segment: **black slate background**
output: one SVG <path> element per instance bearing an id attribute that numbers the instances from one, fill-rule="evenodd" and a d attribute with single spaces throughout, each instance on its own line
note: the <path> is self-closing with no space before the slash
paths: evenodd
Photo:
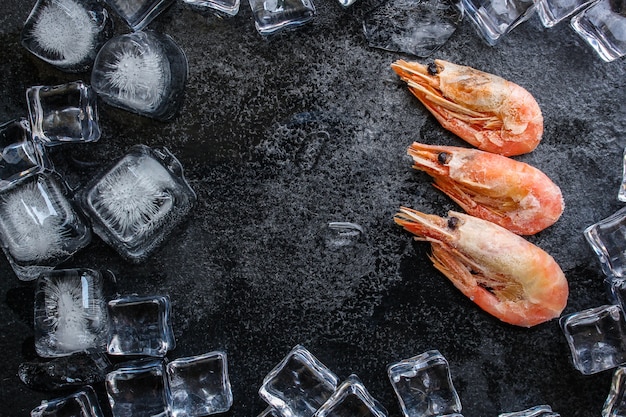
<path id="1" fill-rule="evenodd" d="M 362 33 L 361 17 L 373 5 L 364 0 L 345 11 L 334 0 L 316 0 L 318 16 L 310 26 L 266 40 L 257 34 L 246 2 L 237 16 L 228 20 L 197 12 L 179 1 L 149 26 L 172 36 L 188 55 L 190 70 L 185 102 L 178 116 L 169 123 L 156 122 L 100 103 L 101 141 L 91 144 L 62 146 L 51 150 L 55 165 L 75 190 L 133 145 L 167 146 L 179 159 L 199 202 L 187 221 L 149 261 L 139 266 L 128 264 L 97 238 L 63 267 L 89 267 L 113 271 L 121 294 L 168 294 L 172 300 L 177 347 L 167 355 L 171 359 L 221 349 L 227 352 L 235 402 L 228 416 L 254 417 L 265 408 L 257 393 L 263 378 L 295 344 L 303 344 L 342 379 L 355 372 L 393 417 L 402 415 L 385 371 L 388 364 L 436 348 L 448 359 L 465 417 L 487 417 L 546 403 L 565 417 L 599 415 L 611 383 L 611 371 L 585 377 L 572 367 L 568 349 L 556 320 L 528 329 L 514 328 L 488 316 L 452 287 L 427 259 L 428 244 L 416 243 L 391 220 L 400 204 L 442 215 L 455 204 L 432 187 L 428 177 L 413 170 L 405 149 L 412 141 L 465 146 L 461 141 L 441 128 L 388 67 L 404 55 L 368 48 Z M 564 23 L 547 31 L 535 16 L 492 47 L 485 45 L 467 20 L 435 56 L 497 74 L 528 88 L 545 113 L 545 136 L 536 151 L 517 158 L 544 170 L 562 189 L 567 209 L 557 224 L 529 239 L 551 253 L 564 269 L 571 286 L 566 314 L 606 303 L 603 280 L 597 261 L 583 237 L 583 229 L 622 207 L 616 197 L 622 174 L 622 152 L 624 148 L 626 60 L 605 63 Z M 34 359 L 32 316 L 33 284 L 18 281 L 3 256 L 0 260 L 0 348 L 4 365 L 0 367 L 0 416 L 25 416 L 43 400 L 60 394 L 32 391 L 19 381 L 16 370 L 21 362 Z M 77 79 L 89 80 L 89 74 L 65 74 L 32 56 L 19 43 L 20 29 L 35 1 L 4 0 L 0 17 L 0 122 L 26 115 L 25 89 L 33 85 L 54 85 Z M 323 232 L 329 221 L 353 221 L 366 229 L 365 239 L 352 248 L 332 251 L 324 245 Z M 102 387 L 96 386 L 101 400 L 108 412 Z M 129 30 L 117 19 L 116 33 Z"/>

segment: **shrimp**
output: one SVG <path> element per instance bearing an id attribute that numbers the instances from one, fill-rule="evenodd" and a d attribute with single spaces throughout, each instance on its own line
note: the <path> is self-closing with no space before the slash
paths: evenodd
<path id="1" fill-rule="evenodd" d="M 392 64 L 392 69 L 407 83 L 410 90 L 434 116 L 443 127 L 479 149 L 508 156 L 519 155 L 534 150 L 540 142 L 543 132 L 543 117 L 538 104 L 531 94 L 520 86 L 497 76 L 468 67 L 438 60 L 427 66 L 414 62 L 399 60 Z"/>
<path id="2" fill-rule="evenodd" d="M 515 233 L 523 235 L 532 235 L 554 224 L 560 217 L 564 209 L 564 203 L 560 188 L 555 184 L 540 170 L 525 163 L 507 157 L 478 150 L 447 146 L 436 146 L 414 143 L 408 148 L 408 153 L 414 160 L 413 168 L 426 172 L 434 178 L 434 186 L 449 196 L 469 214 L 497 224 Z"/>
<path id="3" fill-rule="evenodd" d="M 558 317 L 566 306 L 569 291 L 566 278 L 556 261 L 546 252 L 517 235 L 495 224 L 466 214 L 450 211 L 447 218 L 427 214 L 404 207 L 394 217 L 395 222 L 417 236 L 416 240 L 431 242 L 432 248 L 431 260 L 436 268 L 450 280 L 454 286 L 484 310 L 504 322 L 517 326 L 530 327 Z"/>

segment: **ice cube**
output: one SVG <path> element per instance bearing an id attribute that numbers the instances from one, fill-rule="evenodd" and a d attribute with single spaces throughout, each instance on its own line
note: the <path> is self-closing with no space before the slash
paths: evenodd
<path id="1" fill-rule="evenodd" d="M 132 295 L 109 301 L 110 330 L 107 350 L 110 355 L 140 355 L 162 357 L 170 350 L 175 349 L 175 341 L 170 319 L 171 313 L 171 304 L 168 296 L 138 296 Z"/>
<path id="2" fill-rule="evenodd" d="M 34 317 L 35 345 L 37 353 L 43 357 L 52 357 L 65 356 L 78 352 L 104 352 L 107 344 L 108 321 L 107 304 L 102 291 L 103 284 L 101 275 L 98 271 L 91 269 L 67 269 L 51 271 L 42 274 L 37 281 L 35 293 L 35 313 Z"/>
<path id="3" fill-rule="evenodd" d="M 72 142 L 79 143 L 95 142 L 99 139 L 101 134 L 98 122 L 98 115 L 96 95 L 90 87 L 81 81 L 77 81 L 61 85 L 53 86 L 36 86 L 28 88 L 26 94 L 29 111 L 29 115 L 33 138 L 49 146 Z"/>
<path id="4" fill-rule="evenodd" d="M 606 305 L 589 309 L 561 317 L 560 324 L 570 349 L 574 367 L 584 374 L 592 374 L 616 367 L 621 364 L 626 362 L 626 324 L 621 307 L 614 305 Z"/>
<path id="5" fill-rule="evenodd" d="M 278 413 L 277 414 L 271 406 L 269 406 L 262 411 L 257 417 L 280 417 Z"/>
<path id="6" fill-rule="evenodd" d="M 99 49 L 112 34 L 113 25 L 108 13 L 98 0 L 38 0 L 31 12 L 24 25 L 21 36 L 21 43 L 25 48 L 38 57 L 62 70 L 70 72 L 80 72 L 88 70 L 92 65 Z"/>
<path id="7" fill-rule="evenodd" d="M 40 142 L 32 140 L 29 122 L 25 118 L 19 119 L 0 124 L 0 150 L 1 154 L 0 165 L 0 192 L 5 190 L 25 179 L 36 174 L 52 169 L 52 164 L 48 157 L 47 152 Z"/>
<path id="8" fill-rule="evenodd" d="M 383 406 L 376 400 L 372 397 L 357 376 L 353 374 L 340 384 L 333 395 L 324 403 L 314 415 L 316 417 L 352 417 L 356 416 L 363 417 L 387 417 L 387 412 Z"/>
<path id="9" fill-rule="evenodd" d="M 571 22 L 571 26 L 595 51 L 604 61 L 609 62 L 613 61 L 626 55 L 626 3 L 622 0 L 601 0 L 594 3 L 572 18 Z"/>
<path id="10" fill-rule="evenodd" d="M 497 417 L 561 417 L 558 413 L 553 412 L 549 405 L 538 405 L 525 410 L 514 412 L 510 412 L 502 413 Z"/>
<path id="11" fill-rule="evenodd" d="M 173 229 L 187 216 L 196 200 L 196 195 L 185 180 L 180 162 L 165 148 L 150 148 L 144 145 L 136 145 L 131 148 L 128 153 L 109 170 L 96 178 L 81 194 L 79 198 L 84 210 L 92 220 L 94 232 L 115 249 L 125 258 L 133 262 L 143 262 L 170 234 Z"/>
<path id="12" fill-rule="evenodd" d="M 316 13 L 315 7 L 312 0 L 249 0 L 249 4 L 252 10 L 256 29 L 262 35 L 270 35 L 288 29 L 299 27 L 312 21 Z"/>
<path id="13" fill-rule="evenodd" d="M 240 0 L 184 0 L 184 2 L 198 8 L 208 8 L 216 10 L 228 16 L 234 16 L 238 13 L 240 6 Z"/>
<path id="14" fill-rule="evenodd" d="M 265 378 L 259 392 L 260 397 L 268 403 L 274 409 L 275 413 L 283 417 L 311 417 L 315 412 L 334 392 L 338 382 L 337 377 L 306 349 L 300 345 L 296 345 L 287 355 Z"/>
<path id="15" fill-rule="evenodd" d="M 168 7 L 176 0 L 105 0 L 106 3 L 127 23 L 129 27 L 135 31 L 139 31 L 146 26 Z"/>
<path id="16" fill-rule="evenodd" d="M 41 404 L 30 412 L 31 417 L 103 417 L 104 415 L 101 409 L 96 395 L 91 387 L 86 386 L 81 390 L 66 396 L 47 401 L 43 400 Z"/>
<path id="17" fill-rule="evenodd" d="M 91 84 L 99 96 L 108 104 L 142 115 L 164 121 L 172 118 L 182 105 L 188 72 L 188 62 L 184 53 L 170 36 L 153 31 L 143 31 L 118 36 L 108 41 L 97 55 L 91 77 Z"/>
<path id="18" fill-rule="evenodd" d="M 602 270 L 610 279 L 621 279 L 626 278 L 625 274 L 626 270 L 626 206 L 608 217 L 588 227 L 584 231 L 584 236 L 599 259 Z"/>
<path id="19" fill-rule="evenodd" d="M 215 351 L 201 355 L 177 359 L 167 364 L 166 368 L 172 399 L 171 410 L 173 417 L 199 417 L 228 411 L 232 405 L 233 400 L 228 373 L 226 353 Z"/>
<path id="20" fill-rule="evenodd" d="M 574 14 L 582 8 L 593 2 L 595 0 L 536 0 L 535 2 L 538 14 L 544 26 L 549 28 L 554 26 L 565 19 Z"/>
<path id="21" fill-rule="evenodd" d="M 121 364 L 113 371 L 106 375 L 105 385 L 113 417 L 130 417 L 143 416 L 164 417 L 169 416 L 170 393 L 165 374 L 163 362 L 159 360 L 142 359 Z"/>
<path id="22" fill-rule="evenodd" d="M 602 414 L 601 412 L 602 417 L 621 417 L 626 415 L 626 368 L 619 366 L 614 372 L 609 393 L 603 407 Z"/>
<path id="23" fill-rule="evenodd" d="M 91 231 L 83 219 L 74 209 L 66 196 L 67 188 L 60 178 L 53 174 L 38 174 L 29 178 L 7 191 L 0 194 L 0 238 L 3 250 L 18 278 L 22 280 L 34 280 L 41 273 L 52 269 L 91 242 Z"/>
<path id="24" fill-rule="evenodd" d="M 429 350 L 419 355 L 390 365 L 387 370 L 389 378 L 399 401 L 404 417 L 424 417 L 446 415 L 453 413 L 460 413 L 462 408 L 459 397 L 453 385 L 448 363 L 444 356 L 437 350 Z"/>
<path id="25" fill-rule="evenodd" d="M 364 230 L 360 225 L 349 222 L 329 222 L 322 232 L 322 236 L 326 247 L 330 249 L 339 249 L 356 245 L 358 242 L 363 240 L 364 234 Z"/>
<path id="26" fill-rule="evenodd" d="M 464 14 L 449 0 L 389 0 L 371 11 L 365 15 L 363 25 L 364 34 L 369 46 L 385 50 L 410 54 L 420 57 L 427 57 L 446 43 L 455 31 L 462 20 Z"/>
<path id="27" fill-rule="evenodd" d="M 622 160 L 622 178 L 620 186 L 618 192 L 618 200 L 622 202 L 626 202 L 626 146 L 623 151 Z"/>
<path id="28" fill-rule="evenodd" d="M 496 44 L 502 36 L 506 34 L 525 21 L 535 12 L 535 8 L 533 0 L 461 0 L 461 6 L 467 16 L 486 43 L 492 46 Z"/>

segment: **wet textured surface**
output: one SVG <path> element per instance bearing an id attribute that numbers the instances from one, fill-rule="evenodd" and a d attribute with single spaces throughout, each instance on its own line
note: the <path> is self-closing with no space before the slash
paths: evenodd
<path id="1" fill-rule="evenodd" d="M 376 1 L 360 0 L 346 11 L 334 0 L 316 1 L 317 19 L 299 30 L 266 40 L 257 33 L 248 4 L 231 20 L 200 13 L 178 2 L 157 17 L 148 28 L 170 34 L 188 56 L 190 70 L 182 113 L 165 124 L 100 103 L 101 139 L 96 143 L 60 146 L 50 150 L 55 166 L 77 190 L 108 164 L 120 159 L 132 145 L 166 146 L 180 161 L 199 200 L 188 219 L 148 261 L 140 265 L 129 264 L 97 237 L 63 266 L 111 270 L 117 277 L 120 294 L 170 295 L 177 347 L 166 355 L 172 359 L 223 349 L 228 355 L 234 402 L 228 416 L 247 417 L 259 415 L 266 407 L 256 394 L 265 375 L 299 342 L 343 380 L 354 372 L 393 417 L 401 413 L 386 373 L 386 365 L 436 348 L 446 357 L 466 417 L 487 417 L 546 403 L 563 416 L 599 415 L 610 388 L 612 372 L 584 376 L 572 366 L 567 345 L 556 320 L 527 330 L 506 325 L 482 312 L 430 265 L 428 244 L 415 242 L 391 220 L 400 204 L 441 215 L 456 205 L 430 185 L 429 177 L 412 169 L 406 149 L 414 139 L 433 144 L 465 145 L 440 127 L 389 68 L 402 55 L 367 47 L 360 20 Z M 466 20 L 435 56 L 501 75 L 527 88 L 538 100 L 545 117 L 544 139 L 533 153 L 517 158 L 543 170 L 562 190 L 567 208 L 557 224 L 529 239 L 551 253 L 561 265 L 571 285 L 567 314 L 607 303 L 601 270 L 583 235 L 584 228 L 612 214 L 623 205 L 616 199 L 622 176 L 622 152 L 626 145 L 625 60 L 605 64 L 565 23 L 545 30 L 536 16 L 507 34 L 495 48 L 486 45 Z M 0 260 L 0 343 L 4 366 L 0 367 L 0 415 L 25 415 L 42 401 L 59 395 L 32 390 L 18 380 L 18 364 L 35 360 L 33 329 L 34 283 L 18 281 L 4 256 Z M 35 1 L 6 0 L 0 22 L 0 55 L 4 57 L 0 82 L 0 122 L 28 115 L 24 91 L 32 85 L 55 85 L 79 79 L 89 81 L 89 73 L 67 74 L 36 58 L 19 44 L 20 29 Z M 328 222 L 351 222 L 363 227 L 364 233 L 350 245 L 328 245 Z M 103 384 L 96 384 L 96 393 L 108 414 Z M 116 34 L 129 29 L 116 17 Z"/>

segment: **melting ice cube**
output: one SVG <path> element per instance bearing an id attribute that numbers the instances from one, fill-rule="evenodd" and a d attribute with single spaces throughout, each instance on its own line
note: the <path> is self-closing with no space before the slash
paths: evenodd
<path id="1" fill-rule="evenodd" d="M 407 53 L 421 57 L 429 56 L 443 45 L 453 34 L 462 20 L 464 14 L 449 0 L 389 0 L 365 15 L 363 25 L 364 34 L 370 46 L 390 51 Z"/>
<path id="2" fill-rule="evenodd" d="M 177 359 L 167 364 L 166 369 L 172 397 L 171 409 L 173 417 L 199 417 L 228 411 L 232 405 L 233 399 L 229 380 L 226 356 L 224 352 L 215 351 L 196 356 Z"/>
<path id="3" fill-rule="evenodd" d="M 568 17 L 574 14 L 582 8 L 594 1 L 595 0 L 537 0 L 536 2 L 537 12 L 542 22 L 545 27 L 552 27 Z"/>
<path id="4" fill-rule="evenodd" d="M 96 395 L 91 387 L 87 386 L 79 391 L 67 396 L 46 401 L 42 401 L 41 405 L 31 411 L 31 417 L 103 417 L 104 415 L 101 409 Z"/>
<path id="5" fill-rule="evenodd" d="M 91 66 L 99 49 L 112 34 L 112 21 L 109 17 L 107 12 L 98 0 L 38 0 L 24 25 L 21 37 L 22 46 L 38 57 L 62 70 L 70 72 L 80 72 L 88 70 Z"/>
<path id="6" fill-rule="evenodd" d="M 136 145 L 118 162 L 109 170 L 95 179 L 92 185 L 81 194 L 80 201 L 86 213 L 92 220 L 94 232 L 127 259 L 134 262 L 140 262 L 146 259 L 154 249 L 167 238 L 172 230 L 184 219 L 191 209 L 196 199 L 196 195 L 186 182 L 179 162 L 166 148 L 157 148 L 153 149 L 143 145 Z"/>
<path id="7" fill-rule="evenodd" d="M 91 83 L 94 89 L 107 104 L 159 120 L 170 120 L 181 107 L 188 70 L 188 62 L 184 53 L 171 37 L 154 31 L 146 31 L 122 35 L 112 39 L 105 44 L 97 55 L 92 72 Z"/>
<path id="8" fill-rule="evenodd" d="M 620 366 L 614 372 L 609 393 L 603 407 L 602 414 L 603 417 L 618 417 L 626 415 L 626 368 Z"/>
<path id="9" fill-rule="evenodd" d="M 36 352 L 43 357 L 51 357 L 66 356 L 76 352 L 89 351 L 104 351 L 107 343 L 108 322 L 107 305 L 102 292 L 102 276 L 98 271 L 90 269 L 69 269 L 52 271 L 42 274 L 37 281 L 35 296 L 35 320 L 34 324 Z"/>
<path id="10" fill-rule="evenodd" d="M 138 31 L 142 29 L 146 26 L 157 16 L 173 3 L 176 0 L 105 0 L 108 5 L 121 17 L 125 20 L 125 21 L 134 31 Z"/>
<path id="11" fill-rule="evenodd" d="M 283 417 L 311 417 L 315 412 L 334 392 L 338 382 L 337 377 L 306 349 L 302 346 L 298 345 L 266 376 L 258 394 L 274 409 L 275 413 Z"/>
<path id="12" fill-rule="evenodd" d="M 548 405 L 538 405 L 525 410 L 513 412 L 500 413 L 498 417 L 561 417 L 558 413 L 553 412 L 551 407 Z"/>
<path id="13" fill-rule="evenodd" d="M 90 229 L 74 209 L 66 197 L 66 186 L 57 176 L 50 174 L 39 174 L 28 179 L 0 195 L 0 238 L 4 251 L 19 280 L 32 280 L 38 277 L 40 273 L 50 270 L 87 245 L 91 240 Z"/>
<path id="14" fill-rule="evenodd" d="M 287 29 L 298 27 L 310 22 L 315 16 L 316 11 L 312 0 L 248 0 L 253 14 L 257 31 L 262 35 L 269 35 Z"/>
<path id="15" fill-rule="evenodd" d="M 184 0 L 184 2 L 193 6 L 204 8 L 210 8 L 216 10 L 229 16 L 234 16 L 238 13 L 240 6 L 240 0 Z"/>
<path id="16" fill-rule="evenodd" d="M 461 5 L 466 15 L 474 25 L 478 32 L 489 45 L 495 45 L 501 37 L 529 18 L 535 10 L 535 8 L 533 0 L 461 0 Z"/>
<path id="17" fill-rule="evenodd" d="M 387 412 L 381 404 L 371 396 L 365 387 L 356 375 L 350 375 L 337 389 L 333 394 L 320 408 L 315 414 L 315 417 L 351 417 L 355 416 L 364 417 L 387 417 Z"/>
<path id="18" fill-rule="evenodd" d="M 461 403 L 458 395 L 453 385 L 447 360 L 436 350 L 430 350 L 419 355 L 393 364 L 388 367 L 388 375 L 398 399 L 405 417 L 424 417 L 445 415 L 461 412 Z"/>
<path id="19" fill-rule="evenodd" d="M 95 142 L 99 139 L 101 134 L 98 122 L 98 116 L 96 95 L 90 87 L 81 81 L 55 86 L 36 86 L 28 88 L 26 94 L 29 111 L 30 122 L 33 138 L 49 146 L 72 142 L 77 143 Z"/>
<path id="20" fill-rule="evenodd" d="M 601 0 L 592 4 L 577 15 L 572 18 L 571 23 L 572 28 L 587 42 L 604 61 L 610 62 L 626 55 L 626 3 L 622 0 Z"/>

